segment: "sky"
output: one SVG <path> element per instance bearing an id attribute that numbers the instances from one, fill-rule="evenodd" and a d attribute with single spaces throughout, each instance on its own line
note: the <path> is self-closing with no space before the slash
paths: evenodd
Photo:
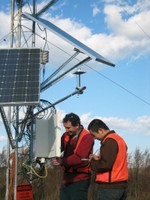
<path id="1" fill-rule="evenodd" d="M 146 0 L 120 0 L 64 0 L 59 0 L 43 13 L 40 17 L 49 21 L 81 42 L 89 47 L 108 60 L 115 64 L 115 68 L 98 62 L 94 60 L 80 66 L 80 70 L 83 70 L 85 73 L 81 75 L 81 86 L 87 86 L 82 94 L 73 96 L 55 106 L 57 110 L 61 113 L 62 118 L 67 113 L 73 112 L 79 115 L 85 128 L 92 119 L 97 118 L 102 119 L 110 128 L 114 130 L 123 137 L 127 144 L 129 152 L 134 152 L 137 147 L 143 151 L 150 146 L 150 65 L 149 67 L 150 59 L 150 1 Z M 62 39 L 57 36 L 50 31 L 45 31 L 41 25 L 37 27 L 36 46 L 49 51 L 49 62 L 45 66 L 45 74 L 41 69 L 41 80 L 45 79 L 65 61 L 68 57 L 74 53 L 73 47 Z M 40 94 L 40 97 L 54 103 L 66 96 L 74 92 L 78 86 L 78 77 L 72 73 L 76 71 L 71 71 L 67 76 Z M 9 48 L 10 40 L 11 0 L 0 0 L 0 48 Z M 0 148 L 6 145 L 7 135 L 3 126 L 2 120 L 0 120 Z M 29 12 L 32 7 L 32 1 L 26 1 L 30 4 L 24 4 L 23 12 Z M 41 9 L 48 1 L 42 1 L 38 0 L 36 7 L 37 11 Z M 87 55 L 80 55 L 68 65 L 67 70 L 79 60 Z M 24 27 L 30 27 L 31 23 L 27 20 L 23 20 Z M 22 46 L 27 48 L 27 42 L 22 35 Z M 99 148 L 99 142 L 95 142 L 95 149 Z M 47 38 L 47 42 L 42 38 Z"/>

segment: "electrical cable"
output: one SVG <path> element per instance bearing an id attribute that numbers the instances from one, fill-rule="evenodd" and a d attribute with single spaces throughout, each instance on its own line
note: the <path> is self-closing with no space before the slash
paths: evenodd
<path id="1" fill-rule="evenodd" d="M 118 83 L 109 78 L 103 74 L 96 70 L 86 64 L 85 64 L 87 67 L 94 71 L 101 76 L 111 82 L 115 85 L 119 87 L 125 91 L 138 99 L 144 103 L 150 106 L 150 102 L 147 101 L 137 95 L 129 90 Z"/>
<path id="2" fill-rule="evenodd" d="M 35 170 L 31 165 L 26 165 L 28 164 L 23 163 L 23 166 L 27 168 L 30 168 L 35 175 L 39 178 L 46 178 L 48 174 L 46 164 L 44 164 L 45 173 L 46 174 L 42 176 L 38 174 Z"/>
<path id="3" fill-rule="evenodd" d="M 141 25 L 140 26 L 138 22 L 137 24 L 137 22 L 133 17 L 132 19 L 133 21 L 138 27 L 148 38 L 149 39 L 150 39 L 150 35 L 145 31 Z M 123 10 L 128 14 L 128 12 L 123 6 Z"/>

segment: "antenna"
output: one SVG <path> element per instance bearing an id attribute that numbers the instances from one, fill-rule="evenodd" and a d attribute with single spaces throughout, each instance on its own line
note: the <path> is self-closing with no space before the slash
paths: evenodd
<path id="1" fill-rule="evenodd" d="M 77 88 L 81 88 L 81 75 L 82 75 L 87 72 L 81 70 L 81 68 L 80 68 L 75 72 L 73 73 L 78 76 L 78 81 Z"/>

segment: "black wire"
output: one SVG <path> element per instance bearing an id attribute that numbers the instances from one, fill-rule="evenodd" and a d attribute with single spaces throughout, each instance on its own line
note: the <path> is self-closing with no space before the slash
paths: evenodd
<path id="1" fill-rule="evenodd" d="M 97 73 L 101 76 L 114 84 L 130 94 L 144 103 L 150 106 L 150 103 L 137 95 L 126 88 L 118 83 L 109 78 L 98 71 L 94 69 L 86 64 L 83 65 L 85 65 L 89 68 Z M 51 42 L 47 40 L 47 33 L 45 30 L 46 37 L 44 37 L 44 38 L 39 35 L 40 34 L 35 33 L 36 35 L 44 40 L 45 40 L 44 48 L 46 45 L 46 43 L 49 43 L 58 49 L 70 56 L 71 56 L 68 52 L 64 51 L 65 50 L 55 45 Z M 137 26 L 141 29 L 144 34 L 150 39 L 150 37 L 143 29 L 135 20 L 133 20 Z M 24 27 L 26 28 L 31 31 L 32 31 L 31 29 L 25 26 Z M 124 8 L 123 7 L 124 11 L 128 13 Z M 77 58 L 74 59 L 78 60 Z M 41 30 L 40 26 L 39 27 Z"/>
<path id="2" fill-rule="evenodd" d="M 136 20 L 133 18 L 132 19 L 133 21 L 138 27 L 148 38 L 149 39 L 150 39 L 150 35 L 144 30 L 142 26 L 138 24 Z M 128 14 L 128 12 L 123 6 L 123 10 Z"/>
<path id="3" fill-rule="evenodd" d="M 98 71 L 87 65 L 86 64 L 87 67 L 94 71 L 99 75 L 111 82 L 122 89 L 135 97 L 140 100 L 144 103 L 150 106 L 150 103 L 137 95 L 134 93 L 130 91 L 129 90 L 118 83 L 109 78 L 103 74 Z"/>

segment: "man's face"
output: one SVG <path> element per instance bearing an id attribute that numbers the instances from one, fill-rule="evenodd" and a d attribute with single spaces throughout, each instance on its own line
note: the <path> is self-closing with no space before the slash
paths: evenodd
<path id="1" fill-rule="evenodd" d="M 68 121 L 64 123 L 63 124 L 66 131 L 67 132 L 71 135 L 73 135 L 77 134 L 77 133 L 79 129 L 79 125 L 75 126 L 72 126 L 72 123 L 69 121 Z"/>
<path id="2" fill-rule="evenodd" d="M 102 129 L 99 129 L 98 132 L 93 132 L 95 131 L 90 130 L 90 132 L 94 137 L 95 139 L 100 140 L 103 138 L 102 131 Z"/>

